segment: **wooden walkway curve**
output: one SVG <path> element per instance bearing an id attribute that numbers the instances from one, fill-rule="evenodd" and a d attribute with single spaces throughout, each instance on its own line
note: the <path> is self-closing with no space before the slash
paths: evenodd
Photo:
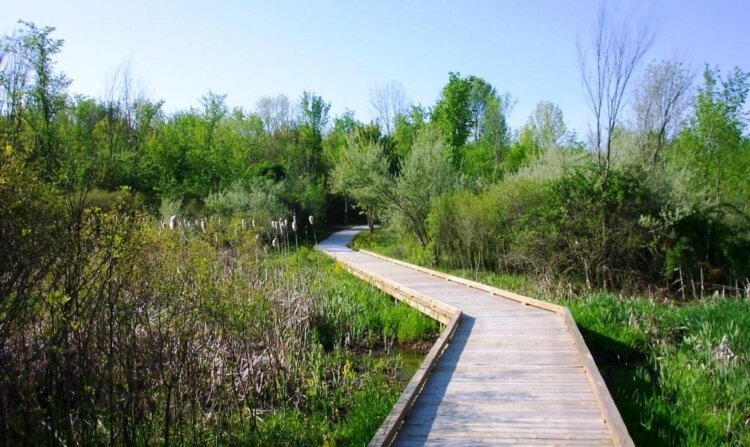
<path id="1" fill-rule="evenodd" d="M 424 446 L 434 445 L 634 445 L 568 309 L 411 265 L 370 253 L 349 250 L 347 244 L 362 227 L 338 232 L 319 244 L 319 249 L 334 258 L 355 274 L 446 324 L 446 328 L 370 445 Z"/>

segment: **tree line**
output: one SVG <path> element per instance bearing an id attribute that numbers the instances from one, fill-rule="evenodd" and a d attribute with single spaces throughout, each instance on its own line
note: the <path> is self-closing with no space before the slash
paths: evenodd
<path id="1" fill-rule="evenodd" d="M 1 131 L 6 155 L 35 168 L 41 179 L 62 191 L 84 193 L 87 203 L 104 208 L 121 199 L 132 207 L 188 214 L 249 212 L 269 221 L 286 208 L 323 217 L 330 223 L 348 223 L 364 218 L 372 225 L 377 219 L 405 230 L 431 261 L 494 269 L 539 273 L 548 278 L 573 280 L 610 287 L 653 283 L 693 293 L 693 283 L 735 285 L 747 278 L 748 202 L 747 73 L 738 68 L 726 74 L 706 64 L 700 84 L 694 86 L 694 70 L 679 60 L 644 61 L 657 36 L 648 23 L 636 29 L 618 22 L 602 8 L 589 41 L 578 43 L 583 89 L 594 119 L 586 139 L 568 130 L 560 107 L 543 100 L 520 129 L 511 129 L 506 120 L 516 101 L 479 76 L 451 73 L 433 106 L 408 104 L 403 87 L 395 81 L 379 85 L 370 92 L 376 119 L 368 124 L 357 120 L 351 110 L 331 119 L 329 102 L 307 91 L 295 103 L 284 95 L 261 97 L 253 111 L 227 107 L 226 96 L 207 92 L 198 108 L 166 114 L 161 101 L 148 99 L 136 89 L 128 68 L 119 71 L 102 99 L 69 94 L 69 78 L 55 70 L 55 58 L 64 43 L 52 35 L 55 29 L 22 22 L 20 30 L 2 40 Z"/>
<path id="2" fill-rule="evenodd" d="M 567 291 L 580 288 L 654 292 L 683 298 L 718 293 L 748 294 L 750 272 L 750 177 L 750 141 L 747 134 L 748 115 L 745 110 L 750 74 L 737 68 L 725 74 L 707 64 L 696 86 L 693 68 L 678 60 L 645 61 L 657 35 L 647 21 L 637 27 L 616 20 L 602 7 L 589 41 L 579 42 L 579 57 L 584 95 L 592 113 L 592 125 L 585 140 L 567 130 L 561 109 L 551 102 L 540 102 L 524 126 L 514 132 L 508 128 L 506 118 L 514 103 L 509 94 L 499 95 L 494 87 L 480 78 L 452 72 L 435 105 L 426 111 L 416 106 L 397 115 L 391 139 L 367 139 L 360 132 L 349 138 L 328 182 L 334 192 L 351 195 L 366 213 L 370 222 L 378 218 L 413 238 L 416 255 L 424 262 L 469 269 L 538 275 L 547 285 Z"/>

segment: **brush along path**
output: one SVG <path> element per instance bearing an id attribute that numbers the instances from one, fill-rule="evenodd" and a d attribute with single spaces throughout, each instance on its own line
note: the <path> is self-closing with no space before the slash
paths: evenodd
<path id="1" fill-rule="evenodd" d="M 413 296 L 422 307 L 426 300 L 433 300 L 437 306 L 459 309 L 460 322 L 441 355 L 430 362 L 430 373 L 416 397 L 401 396 L 408 405 L 397 405 L 389 419 L 399 421 L 399 427 L 387 429 L 388 419 L 371 444 L 420 445 L 634 445 L 570 314 L 567 309 L 389 259 L 378 255 L 350 250 L 347 246 L 356 233 L 365 229 L 358 227 L 338 232 L 319 244 L 319 249 L 336 259 L 359 276 L 407 301 Z M 442 308 L 438 308 L 438 316 L 447 315 Z"/>

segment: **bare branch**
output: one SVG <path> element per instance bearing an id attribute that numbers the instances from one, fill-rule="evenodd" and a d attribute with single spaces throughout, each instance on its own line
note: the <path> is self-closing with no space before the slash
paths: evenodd
<path id="1" fill-rule="evenodd" d="M 641 20 L 638 28 L 634 28 L 625 21 L 613 21 L 606 7 L 602 3 L 589 46 L 578 42 L 579 65 L 586 99 L 594 115 L 595 123 L 590 135 L 592 148 L 597 151 L 599 162 L 608 168 L 610 164 L 613 132 L 618 123 L 630 82 L 642 59 L 655 42 L 656 32 L 651 19 Z"/>
<path id="2" fill-rule="evenodd" d="M 408 106 L 404 90 L 403 85 L 395 81 L 392 81 L 374 86 L 370 91 L 370 101 L 376 113 L 376 121 L 387 134 L 391 134 L 395 125 L 395 121 L 397 116 L 405 111 Z"/>

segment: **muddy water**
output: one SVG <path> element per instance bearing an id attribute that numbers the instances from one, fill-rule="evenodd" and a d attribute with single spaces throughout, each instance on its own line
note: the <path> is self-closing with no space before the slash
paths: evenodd
<path id="1" fill-rule="evenodd" d="M 402 365 L 400 373 L 401 375 L 401 381 L 408 382 L 412 377 L 421 364 L 426 354 L 423 350 L 412 348 L 414 347 L 405 347 L 397 346 L 392 351 L 401 356 L 402 361 Z"/>
<path id="2" fill-rule="evenodd" d="M 397 356 L 400 361 L 400 367 L 397 372 L 397 376 L 398 381 L 405 384 L 409 382 L 414 374 L 421 364 L 424 358 L 429 350 L 429 346 L 421 346 L 399 345 L 394 347 L 388 352 L 382 349 L 376 350 L 372 350 L 366 353 L 362 354 L 362 356 L 376 359 L 394 356 Z"/>

